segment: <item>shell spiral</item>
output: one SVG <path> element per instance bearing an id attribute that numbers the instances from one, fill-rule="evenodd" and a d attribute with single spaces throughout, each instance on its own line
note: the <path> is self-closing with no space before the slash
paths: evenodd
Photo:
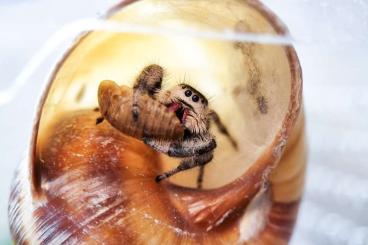
<path id="1" fill-rule="evenodd" d="M 93 31 L 82 36 L 67 53 L 54 72 L 40 101 L 27 158 L 20 165 L 14 178 L 9 204 L 9 222 L 14 242 L 18 244 L 287 244 L 292 234 L 302 194 L 306 164 L 301 70 L 295 50 L 290 46 L 272 45 L 201 39 L 196 37 L 174 37 Z M 132 136 L 139 136 L 143 133 L 124 126 L 120 131 L 106 122 L 96 125 L 96 119 L 101 114 L 93 110 L 97 105 L 97 92 L 100 81 L 107 79 L 116 80 L 120 87 L 110 83 L 117 93 L 131 93 L 129 81 L 146 65 L 156 58 L 169 74 L 169 79 L 163 82 L 170 85 L 184 76 L 199 82 L 195 88 L 215 98 L 210 104 L 219 114 L 237 141 L 239 150 L 235 151 L 230 144 L 215 128 L 211 128 L 218 143 L 214 160 L 206 166 L 204 189 L 195 189 L 196 170 L 186 172 L 158 185 L 153 179 L 164 170 L 176 166 L 178 161 L 159 154 Z M 157 27 L 175 27 L 185 31 L 187 26 L 203 31 L 221 31 L 228 27 L 239 32 L 277 34 L 282 35 L 288 32 L 275 15 L 256 0 L 208 0 L 186 1 L 141 0 L 137 1 L 124 1 L 112 9 L 107 18 L 119 22 L 130 22 Z M 167 108 L 152 104 L 160 115 L 166 115 L 162 123 L 173 129 L 169 136 L 176 137 L 183 132 L 174 116 L 163 113 Z M 162 132 L 159 127 L 151 127 L 153 135 Z M 154 113 L 148 108 L 145 114 L 154 117 Z M 119 122 L 121 118 L 110 118 L 109 121 Z"/>

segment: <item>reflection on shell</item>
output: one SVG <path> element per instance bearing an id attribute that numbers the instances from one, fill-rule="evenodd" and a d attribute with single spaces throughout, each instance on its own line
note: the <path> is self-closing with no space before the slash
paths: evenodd
<path id="1" fill-rule="evenodd" d="M 302 193 L 305 169 L 304 120 L 301 108 L 301 73 L 297 57 L 292 47 L 187 39 L 95 32 L 82 37 L 70 51 L 56 70 L 41 102 L 28 158 L 23 161 L 14 180 L 9 207 L 9 220 L 14 241 L 19 244 L 286 244 L 291 235 Z M 231 146 L 215 130 L 219 145 L 215 153 L 215 160 L 206 167 L 204 191 L 191 188 L 196 171 L 189 171 L 168 182 L 158 184 L 153 180 L 157 173 L 178 163 L 155 152 L 140 141 L 123 134 L 105 122 L 96 126 L 95 121 L 99 114 L 93 111 L 97 104 L 96 92 L 100 80 L 128 81 L 159 53 L 160 63 L 173 76 L 185 73 L 198 83 L 196 89 L 217 95 L 211 103 L 239 142 L 239 152 L 234 152 Z M 190 25 L 201 30 L 208 28 L 218 30 L 231 27 L 239 31 L 261 32 L 283 34 L 286 30 L 275 17 L 256 0 L 240 1 L 235 0 L 217 1 L 200 0 L 194 1 L 180 1 L 142 0 L 128 5 L 124 2 L 115 8 L 110 18 L 119 21 L 129 21 L 155 25 L 173 25 L 179 27 Z M 209 62 L 198 62 L 172 56 L 179 44 L 184 54 L 195 50 L 199 60 Z M 154 44 L 155 49 L 141 50 Z"/>

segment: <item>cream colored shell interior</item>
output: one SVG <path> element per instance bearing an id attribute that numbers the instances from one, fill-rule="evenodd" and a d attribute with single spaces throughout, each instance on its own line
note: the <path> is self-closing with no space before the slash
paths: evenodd
<path id="1" fill-rule="evenodd" d="M 218 145 L 214 160 L 206 166 L 204 184 L 204 188 L 213 188 L 221 186 L 232 181 L 244 173 L 249 166 L 260 156 L 262 152 L 271 142 L 280 128 L 289 104 L 291 87 L 291 75 L 289 62 L 284 46 L 241 43 L 172 35 L 151 35 L 94 31 L 79 40 L 57 69 L 52 80 L 52 85 L 43 109 L 39 131 L 38 146 L 42 146 L 43 139 L 51 122 L 61 114 L 80 109 L 92 109 L 97 107 L 97 89 L 101 80 L 109 79 L 132 87 L 135 78 L 146 65 L 156 63 L 166 68 L 163 90 L 181 82 L 189 83 L 208 97 L 212 108 L 218 112 L 221 118 L 239 144 L 239 151 L 234 150 L 227 139 L 218 132 L 214 125 L 211 129 L 216 136 Z M 271 25 L 262 15 L 242 1 L 232 0 L 172 0 L 168 1 L 158 0 L 144 0 L 133 3 L 115 13 L 109 19 L 123 23 L 170 28 L 177 30 L 194 29 L 204 31 L 214 31 L 233 30 L 276 34 Z M 197 168 L 175 175 L 170 181 L 187 186 L 195 186 Z M 167 170 L 177 165 L 179 160 L 162 155 L 163 160 L 163 170 Z"/>

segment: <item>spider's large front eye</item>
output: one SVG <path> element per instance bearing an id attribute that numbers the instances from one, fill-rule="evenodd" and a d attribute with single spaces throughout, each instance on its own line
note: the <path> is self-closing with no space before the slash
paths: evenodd
<path id="1" fill-rule="evenodd" d="M 188 90 L 185 91 L 185 96 L 188 97 L 190 97 L 192 95 L 192 91 Z"/>
<path id="2" fill-rule="evenodd" d="M 198 102 L 199 100 L 199 96 L 195 95 L 192 97 L 193 102 Z"/>

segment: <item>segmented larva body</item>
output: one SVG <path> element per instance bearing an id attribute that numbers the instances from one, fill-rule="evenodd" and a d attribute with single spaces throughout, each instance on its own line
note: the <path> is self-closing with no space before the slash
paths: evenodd
<path id="1" fill-rule="evenodd" d="M 167 139 L 176 139 L 183 137 L 184 129 L 179 120 L 173 112 L 168 111 L 167 107 L 147 95 L 142 95 L 138 101 L 138 105 L 140 109 L 140 116 L 135 120 L 132 113 L 133 99 L 133 90 L 126 86 L 118 86 L 115 82 L 106 80 L 100 83 L 98 94 L 98 100 L 102 116 L 115 128 L 127 135 L 140 139 L 145 136 Z"/>

